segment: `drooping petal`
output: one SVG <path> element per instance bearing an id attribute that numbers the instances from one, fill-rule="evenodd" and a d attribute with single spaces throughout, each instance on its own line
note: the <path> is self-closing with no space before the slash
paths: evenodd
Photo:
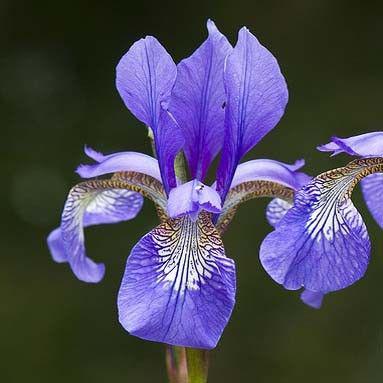
<path id="1" fill-rule="evenodd" d="M 225 136 L 222 153 L 217 175 L 218 184 L 217 188 L 223 200 L 228 191 L 237 165 L 241 158 L 265 136 L 278 123 L 284 112 L 288 97 L 288 93 L 286 83 L 275 58 L 246 28 L 242 28 L 239 33 L 237 44 L 226 60 L 224 79 L 227 95 L 225 122 Z"/>
<path id="2" fill-rule="evenodd" d="M 324 294 L 320 292 L 315 292 L 305 289 L 301 294 L 301 300 L 307 305 L 313 308 L 317 309 L 321 308 L 323 299 L 325 294 Z"/>
<path id="3" fill-rule="evenodd" d="M 269 159 L 259 159 L 248 161 L 239 165 L 236 170 L 231 184 L 231 188 L 234 188 L 241 183 L 261 180 L 275 182 L 297 190 L 309 182 L 312 179 L 306 174 L 298 171 L 305 164 L 304 160 L 298 160 L 292 165 Z"/>
<path id="4" fill-rule="evenodd" d="M 197 219 L 199 211 L 204 210 L 214 213 L 219 213 L 221 210 L 221 202 L 220 197 L 214 189 L 206 185 L 195 179 L 179 186 L 171 190 L 168 199 L 168 213 L 171 218 L 177 217 L 183 214 L 188 214 Z"/>
<path id="5" fill-rule="evenodd" d="M 160 181 L 162 181 L 157 159 L 141 153 L 133 152 L 120 152 L 107 155 L 103 155 L 88 147 L 86 150 L 86 154 L 97 162 L 96 164 L 88 165 L 81 164 L 75 171 L 83 178 L 91 178 L 107 174 L 126 171 L 135 172 L 146 174 Z"/>
<path id="6" fill-rule="evenodd" d="M 140 194 L 127 190 L 112 189 L 101 192 L 92 199 L 86 207 L 82 217 L 82 224 L 83 228 L 94 225 L 116 223 L 133 219 L 140 212 L 143 202 L 143 198 Z M 68 261 L 68 255 L 62 238 L 61 227 L 58 227 L 49 234 L 47 241 L 52 257 L 55 261 L 60 263 Z"/>
<path id="7" fill-rule="evenodd" d="M 202 213 L 194 223 L 188 216 L 172 219 L 160 225 L 142 238 L 133 249 L 128 260 L 118 297 L 119 321 L 128 332 L 143 339 L 181 346 L 210 349 L 215 347 L 230 317 L 235 302 L 235 269 L 234 262 L 225 256 L 222 242 L 208 215 Z"/>
<path id="8" fill-rule="evenodd" d="M 284 200 L 280 198 L 275 198 L 267 205 L 266 212 L 266 218 L 268 222 L 271 226 L 276 227 L 277 225 L 282 219 L 288 211 L 292 208 L 293 204 L 288 201 Z"/>
<path id="9" fill-rule="evenodd" d="M 276 227 L 289 210 L 293 207 L 293 204 L 284 200 L 279 198 L 274 198 L 268 205 L 266 211 L 266 217 L 270 225 Z M 313 308 L 319 309 L 321 307 L 324 294 L 320 292 L 315 292 L 305 289 L 304 289 L 300 296 L 301 300 L 307 305 Z"/>
<path id="10" fill-rule="evenodd" d="M 223 81 L 223 74 L 225 58 L 232 48 L 224 35 L 220 33 L 213 22 L 209 20 L 207 24 L 209 35 L 205 42 L 189 57 L 181 61 L 177 67 L 177 79 L 173 90 L 169 109 L 176 119 L 182 129 L 185 139 L 185 145 L 184 149 L 192 178 L 196 178 L 202 181 L 210 164 L 221 148 L 223 140 L 224 118 L 224 103 L 226 99 Z"/>
<path id="11" fill-rule="evenodd" d="M 160 209 L 166 210 L 166 200 L 161 183 L 153 178 L 139 173 L 117 173 L 112 179 L 104 180 L 95 180 L 84 182 L 71 189 L 63 210 L 60 228 L 54 230 L 48 237 L 48 246 L 55 261 L 62 262 L 68 262 L 77 278 L 83 281 L 96 283 L 102 279 L 105 269 L 104 265 L 96 263 L 86 256 L 83 228 L 87 226 L 124 221 L 134 218 L 140 210 L 143 202 L 142 196 L 138 192 L 154 201 Z"/>
<path id="12" fill-rule="evenodd" d="M 183 143 L 183 137 L 181 131 L 164 110 L 169 101 L 170 96 L 176 77 L 177 70 L 173 60 L 163 47 L 154 37 L 149 36 L 144 39 L 137 41 L 121 59 L 116 69 L 116 86 L 125 104 L 136 117 L 152 129 L 156 148 L 156 152 L 166 192 L 169 192 L 170 188 L 176 186 L 176 180 L 174 172 L 174 158 Z"/>
<path id="13" fill-rule="evenodd" d="M 378 156 L 383 156 L 383 132 L 378 131 L 359 135 L 347 138 L 332 137 L 331 141 L 327 144 L 323 145 L 317 147 L 318 150 L 325 152 L 333 152 L 332 156 L 343 152 L 353 156 L 369 157 Z"/>
<path id="14" fill-rule="evenodd" d="M 51 231 L 47 238 L 47 244 L 52 257 L 54 261 L 60 263 L 67 262 L 68 257 L 62 240 L 61 232 L 61 228 L 59 227 Z"/>
<path id="15" fill-rule="evenodd" d="M 369 261 L 370 253 L 370 243 L 367 231 L 362 218 L 350 200 L 351 191 L 361 178 L 381 168 L 383 159 L 378 158 L 356 160 L 344 167 L 326 172 L 315 178 L 306 186 L 297 192 L 293 206 L 276 227 L 274 231 L 267 236 L 261 245 L 260 254 L 262 265 L 273 279 L 288 289 L 298 289 L 302 287 L 312 291 L 324 293 L 341 289 L 354 283 L 364 275 Z"/>
<path id="16" fill-rule="evenodd" d="M 383 228 L 383 199 L 382 195 L 383 189 L 383 173 L 376 173 L 364 178 L 361 182 L 362 190 L 365 201 L 370 212 L 380 227 Z"/>
<path id="17" fill-rule="evenodd" d="M 103 264 L 96 264 L 90 259 L 86 257 L 85 250 L 83 228 L 89 226 L 101 224 L 109 224 L 133 219 L 141 209 L 143 202 L 143 198 L 140 194 L 127 190 L 112 189 L 106 190 L 95 190 L 90 193 L 83 187 L 75 187 L 71 192 L 64 208 L 61 226 L 51 232 L 48 238 L 48 245 L 54 260 L 58 262 L 69 262 L 75 275 L 81 280 L 88 282 L 99 282 L 102 278 L 104 274 L 105 268 Z M 88 193 L 87 198 L 82 198 L 81 194 Z"/>

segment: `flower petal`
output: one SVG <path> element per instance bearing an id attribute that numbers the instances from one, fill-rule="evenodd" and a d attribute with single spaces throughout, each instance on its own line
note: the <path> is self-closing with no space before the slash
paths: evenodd
<path id="1" fill-rule="evenodd" d="M 174 172 L 174 158 L 183 143 L 183 137 L 181 131 L 168 116 L 167 112 L 163 110 L 162 105 L 167 105 L 176 77 L 176 67 L 172 59 L 161 44 L 153 37 L 149 36 L 144 39 L 137 41 L 121 59 L 116 69 L 116 86 L 125 104 L 135 116 L 153 130 L 155 145 L 166 193 L 177 184 Z"/>
<path id="2" fill-rule="evenodd" d="M 101 162 L 105 160 L 107 156 L 106 156 L 100 152 L 97 151 L 86 145 L 85 144 L 84 150 L 85 154 L 90 158 L 97 162 Z"/>
<path id="3" fill-rule="evenodd" d="M 48 238 L 48 245 L 54 259 L 59 262 L 68 261 L 74 273 L 80 280 L 87 282 L 99 282 L 104 274 L 104 265 L 95 263 L 87 257 L 85 251 L 83 227 L 105 223 L 114 223 L 134 218 L 141 208 L 143 202 L 142 195 L 147 197 L 155 202 L 159 212 L 166 211 L 166 200 L 162 184 L 157 180 L 147 175 L 133 172 L 123 172 L 114 174 L 113 179 L 99 180 L 93 180 L 80 183 L 71 189 L 64 207 L 60 228 L 53 231 Z"/>
<path id="4" fill-rule="evenodd" d="M 103 264 L 97 264 L 90 259 L 86 257 L 85 249 L 83 228 L 89 226 L 101 224 L 109 224 L 133 219 L 141 209 L 143 202 L 143 197 L 139 194 L 125 189 L 92 190 L 80 184 L 72 189 L 65 205 L 62 217 L 62 222 L 60 227 L 52 231 L 48 238 L 48 246 L 55 261 L 60 262 L 69 262 L 74 274 L 81 280 L 87 282 L 99 282 L 102 278 L 104 274 L 105 268 Z"/>
<path id="5" fill-rule="evenodd" d="M 383 156 L 383 132 L 378 131 L 359 135 L 347 138 L 332 137 L 330 143 L 316 147 L 319 151 L 328 152 L 333 152 L 332 156 L 343 152 L 353 156 L 369 157 L 378 156 Z"/>
<path id="6" fill-rule="evenodd" d="M 242 28 L 239 33 L 237 45 L 226 60 L 224 79 L 227 95 L 225 122 L 225 136 L 221 158 L 217 176 L 218 190 L 223 200 L 228 191 L 237 165 L 241 158 L 269 132 L 278 123 L 284 112 L 288 97 L 288 93 L 286 83 L 275 58 L 268 50 L 259 43 L 255 36 L 250 33 L 247 28 Z"/>
<path id="7" fill-rule="evenodd" d="M 366 270 L 370 255 L 370 243 L 367 231 L 362 218 L 350 200 L 350 194 L 356 183 L 372 169 L 376 169 L 379 159 L 353 161 L 345 167 L 326 172 L 312 180 L 309 184 L 298 191 L 295 198 L 294 205 L 276 227 L 274 231 L 267 236 L 261 245 L 260 254 L 262 265 L 273 279 L 288 289 L 298 289 L 302 287 L 312 291 L 325 293 L 341 289 L 350 285 L 362 277 Z"/>
<path id="8" fill-rule="evenodd" d="M 364 178 L 361 182 L 362 190 L 365 201 L 370 212 L 380 227 L 383 228 L 383 205 L 382 201 L 383 183 L 383 173 L 376 173 Z"/>
<path id="9" fill-rule="evenodd" d="M 231 185 L 231 189 L 242 183 L 261 180 L 275 182 L 293 189 L 298 190 L 312 179 L 306 174 L 298 171 L 305 164 L 304 160 L 299 160 L 291 165 L 281 162 L 269 159 L 258 159 L 245 162 L 239 165 L 236 170 Z"/>
<path id="10" fill-rule="evenodd" d="M 167 195 L 171 189 L 177 186 L 177 181 L 175 173 L 175 160 L 176 156 L 183 146 L 184 144 L 184 140 L 179 127 L 173 117 L 168 112 L 163 110 L 160 115 L 159 126 L 157 135 L 154 136 L 155 141 L 156 153 L 159 163 L 162 178 L 162 182 Z"/>
<path id="11" fill-rule="evenodd" d="M 315 292 L 305 289 L 301 294 L 301 300 L 307 305 L 313 308 L 317 309 L 321 308 L 322 302 L 325 294 L 324 294 L 320 292 Z"/>
<path id="12" fill-rule="evenodd" d="M 266 212 L 266 218 L 268 222 L 271 226 L 276 227 L 277 225 L 291 208 L 292 208 L 293 204 L 287 201 L 280 198 L 275 198 L 267 205 Z"/>
<path id="13" fill-rule="evenodd" d="M 51 231 L 47 238 L 47 242 L 49 250 L 54 261 L 60 263 L 67 262 L 68 259 L 62 239 L 61 232 L 61 228 L 59 227 Z"/>
<path id="14" fill-rule="evenodd" d="M 215 216 L 217 223 L 217 227 L 221 234 L 225 230 L 235 215 L 237 207 L 244 202 L 254 198 L 267 197 L 274 197 L 286 201 L 284 203 L 291 207 L 295 190 L 308 183 L 311 178 L 304 173 L 298 171 L 304 164 L 304 160 L 299 160 L 291 165 L 272 160 L 261 159 L 246 162 L 238 166 L 232 182 L 232 186 L 227 196 L 221 213 L 219 217 Z M 273 221 L 273 204 L 271 204 L 271 209 L 268 213 Z M 278 219 L 277 215 L 274 219 Z M 279 218 L 283 217 L 280 214 Z"/>
<path id="15" fill-rule="evenodd" d="M 133 335 L 148 340 L 181 346 L 210 349 L 215 347 L 230 317 L 235 302 L 235 269 L 234 262 L 225 256 L 222 242 L 208 215 L 203 213 L 195 223 L 187 216 L 169 220 L 156 228 L 142 238 L 133 249 L 128 260 L 118 297 L 119 319 L 124 328 Z"/>
<path id="16" fill-rule="evenodd" d="M 189 57 L 181 61 L 177 67 L 177 79 L 173 90 L 169 108 L 182 129 L 185 138 L 185 145 L 184 149 L 192 178 L 196 178 L 203 181 L 207 170 L 212 161 L 222 147 L 224 118 L 224 103 L 226 99 L 223 81 L 223 74 L 225 58 L 232 48 L 224 35 L 220 33 L 213 22 L 209 20 L 207 24 L 209 35 L 205 42 Z"/>
<path id="17" fill-rule="evenodd" d="M 168 199 L 168 213 L 171 218 L 177 217 L 183 214 L 190 214 L 193 216 L 197 217 L 199 212 L 203 210 L 214 213 L 219 213 L 221 210 L 221 202 L 220 197 L 214 189 L 202 183 L 195 179 L 179 186 L 171 190 Z"/>
<path id="18" fill-rule="evenodd" d="M 141 153 L 133 152 L 120 152 L 108 155 L 103 155 L 88 147 L 86 148 L 86 154 L 93 159 L 95 159 L 98 163 L 90 165 L 85 165 L 83 164 L 78 167 L 76 171 L 82 178 L 91 178 L 106 174 L 125 171 L 131 171 L 146 174 L 160 181 L 161 181 L 161 175 L 157 160 L 150 156 Z"/>

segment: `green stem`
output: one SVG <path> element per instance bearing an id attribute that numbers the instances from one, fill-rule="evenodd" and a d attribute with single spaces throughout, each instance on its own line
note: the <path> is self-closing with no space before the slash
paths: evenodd
<path id="1" fill-rule="evenodd" d="M 188 383 L 207 383 L 208 369 L 208 351 L 199 349 L 187 348 L 186 350 L 186 354 L 188 373 Z"/>
<path id="2" fill-rule="evenodd" d="M 187 348 L 167 345 L 166 348 L 166 363 L 169 383 L 207 383 L 208 371 L 208 351 L 199 349 Z"/>
<path id="3" fill-rule="evenodd" d="M 186 352 L 185 348 L 167 345 L 166 348 L 166 361 L 168 377 L 169 383 L 188 383 L 187 366 L 186 356 Z"/>

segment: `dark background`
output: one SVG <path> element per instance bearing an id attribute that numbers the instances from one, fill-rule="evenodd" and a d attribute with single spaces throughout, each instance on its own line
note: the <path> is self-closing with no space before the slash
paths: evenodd
<path id="1" fill-rule="evenodd" d="M 234 44 L 237 31 L 242 25 L 248 26 L 277 57 L 289 84 L 290 100 L 286 114 L 279 125 L 252 152 L 250 157 L 268 157 L 289 162 L 305 156 L 307 173 L 316 174 L 349 161 L 344 155 L 330 159 L 326 154 L 315 151 L 315 145 L 326 142 L 332 134 L 348 136 L 382 128 L 383 3 L 374 1 L 294 0 L 290 1 L 242 0 L 165 2 L 155 1 L 20 1 L 2 0 L 0 4 L 0 77 L 1 180 L 0 281 L 0 382 L 165 382 L 163 346 L 130 337 L 117 322 L 116 297 L 127 256 L 133 244 L 157 222 L 153 207 L 149 201 L 135 221 L 87 229 L 87 249 L 92 258 L 107 263 L 106 278 L 99 285 L 88 285 L 76 280 L 66 265 L 55 264 L 51 259 L 45 243 L 46 236 L 59 222 L 61 210 L 69 187 L 79 181 L 73 170 L 85 157 L 81 149 L 85 143 L 107 153 L 120 150 L 150 151 L 145 130 L 126 110 L 114 87 L 114 72 L 117 61 L 135 40 L 149 33 L 158 37 L 177 61 L 190 54 L 206 37 L 205 22 L 209 16 Z M 254 200 L 240 210 L 225 237 L 226 253 L 237 261 L 238 273 L 238 296 L 234 314 L 217 349 L 212 354 L 210 382 L 321 383 L 381 382 L 383 378 L 382 233 L 367 212 L 358 189 L 353 199 L 364 215 L 373 245 L 371 265 L 365 278 L 352 287 L 329 296 L 319 312 L 300 304 L 297 292 L 285 291 L 271 280 L 261 268 L 258 258 L 259 243 L 271 229 L 263 218 L 267 200 Z"/>

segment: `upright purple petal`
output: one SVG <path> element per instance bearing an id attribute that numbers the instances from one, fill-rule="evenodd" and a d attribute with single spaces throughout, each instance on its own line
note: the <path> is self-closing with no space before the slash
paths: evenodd
<path id="1" fill-rule="evenodd" d="M 288 97 L 288 93 L 286 83 L 275 58 L 245 27 L 239 31 L 238 41 L 234 49 L 227 58 L 225 70 L 224 79 L 227 95 L 225 122 L 225 136 L 220 164 L 217 176 L 218 190 L 223 200 L 228 191 L 237 165 L 242 157 L 268 133 L 278 123 L 284 112 Z"/>
<path id="2" fill-rule="evenodd" d="M 161 107 L 161 102 L 168 102 L 177 74 L 176 66 L 171 57 L 157 39 L 151 36 L 149 36 L 134 43 L 129 50 L 121 59 L 116 68 L 116 86 L 124 102 L 130 111 L 142 122 L 153 129 L 157 128 Z"/>
<path id="3" fill-rule="evenodd" d="M 213 22 L 209 20 L 207 24 L 209 35 L 205 42 L 189 57 L 181 61 L 177 67 L 177 79 L 172 94 L 170 109 L 180 126 L 186 139 L 184 150 L 188 161 L 191 177 L 203 181 L 207 170 L 212 161 L 222 147 L 224 124 L 224 103 L 226 99 L 223 81 L 224 60 L 232 48 L 224 35 L 220 33 Z"/>
<path id="4" fill-rule="evenodd" d="M 307 305 L 313 308 L 317 309 L 321 308 L 323 299 L 325 294 L 324 294 L 320 292 L 315 292 L 305 289 L 301 294 L 301 300 Z"/>
<path id="5" fill-rule="evenodd" d="M 261 263 L 271 277 L 286 288 L 295 290 L 304 287 L 309 290 L 324 293 L 341 289 L 350 285 L 362 277 L 366 270 L 370 255 L 370 243 L 367 231 L 362 218 L 350 200 L 346 195 L 355 175 L 351 170 L 348 174 L 345 170 L 337 175 L 332 171 L 322 174 L 298 191 L 295 198 L 294 205 L 277 225 L 274 231 L 267 236 L 261 245 L 260 254 Z"/>
<path id="6" fill-rule="evenodd" d="M 378 156 L 383 156 L 383 132 L 378 131 L 359 135 L 347 138 L 332 137 L 330 143 L 323 145 L 317 147 L 318 150 L 325 152 L 333 152 L 332 156 L 343 152 L 353 156 L 369 157 Z"/>
<path id="7" fill-rule="evenodd" d="M 158 161 L 154 158 L 145 154 L 134 152 L 119 152 L 108 155 L 104 155 L 95 151 L 87 146 L 86 150 L 86 154 L 97 162 L 96 164 L 88 165 L 81 164 L 75 171 L 83 178 L 93 178 L 102 175 L 120 172 L 128 171 L 142 173 L 150 176 L 160 181 L 161 183 L 161 176 Z"/>
<path id="8" fill-rule="evenodd" d="M 96 283 L 102 279 L 105 271 L 104 265 L 96 263 L 86 256 L 83 227 L 95 225 L 115 223 L 132 219 L 136 216 L 141 209 L 143 202 L 143 198 L 140 194 L 124 189 L 115 189 L 99 190 L 86 187 L 80 184 L 73 188 L 67 199 L 62 216 L 61 226 L 50 233 L 47 240 L 49 248 L 53 258 L 57 262 L 68 262 L 77 278 L 83 281 Z"/>
<path id="9" fill-rule="evenodd" d="M 184 214 L 188 214 L 193 218 L 197 218 L 200 211 L 203 210 L 213 213 L 219 213 L 221 210 L 221 199 L 217 192 L 212 188 L 195 179 L 179 186 L 171 190 L 168 199 L 168 213 L 171 218 L 174 218 Z"/>
<path id="10" fill-rule="evenodd" d="M 165 189 L 168 193 L 170 188 L 176 186 L 176 181 L 173 164 L 175 156 L 182 145 L 183 138 L 180 130 L 168 116 L 161 106 L 168 103 L 175 80 L 177 71 L 173 60 L 163 47 L 154 37 L 149 36 L 136 42 L 122 58 L 119 63 L 116 70 L 116 86 L 125 104 L 134 115 L 153 130 L 155 145 Z"/>
<path id="11" fill-rule="evenodd" d="M 175 157 L 184 145 L 184 140 L 179 127 L 175 120 L 168 112 L 163 110 L 160 115 L 159 126 L 159 133 L 155 137 L 156 152 L 160 167 L 162 178 L 162 182 L 166 193 L 168 194 L 171 189 L 177 186 L 177 181 L 174 168 Z"/>
<path id="12" fill-rule="evenodd" d="M 169 220 L 156 228 L 142 238 L 133 249 L 127 263 L 118 298 L 119 319 L 124 328 L 130 333 L 143 339 L 181 346 L 208 349 L 215 347 L 230 317 L 235 302 L 235 269 L 234 262 L 225 256 L 223 245 L 219 235 L 206 214 L 201 214 L 198 220 L 194 222 L 187 216 Z"/>
<path id="13" fill-rule="evenodd" d="M 362 191 L 365 201 L 370 212 L 380 227 L 383 228 L 383 198 L 382 194 L 383 190 L 383 173 L 375 173 L 365 178 L 361 181 Z"/>

